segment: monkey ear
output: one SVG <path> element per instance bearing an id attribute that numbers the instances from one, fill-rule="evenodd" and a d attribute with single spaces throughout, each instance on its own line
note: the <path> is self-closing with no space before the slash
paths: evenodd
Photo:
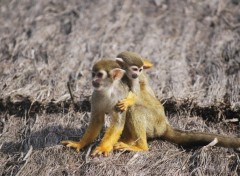
<path id="1" fill-rule="evenodd" d="M 115 58 L 116 62 L 122 67 L 124 67 L 125 63 L 122 58 Z"/>
<path id="2" fill-rule="evenodd" d="M 124 76 L 125 72 L 125 70 L 118 68 L 116 68 L 112 70 L 111 69 L 110 74 L 114 81 L 115 80 L 119 80 Z"/>
<path id="3" fill-rule="evenodd" d="M 150 60 L 144 58 L 143 61 L 143 69 L 148 69 L 152 67 L 153 67 L 153 65 Z"/>

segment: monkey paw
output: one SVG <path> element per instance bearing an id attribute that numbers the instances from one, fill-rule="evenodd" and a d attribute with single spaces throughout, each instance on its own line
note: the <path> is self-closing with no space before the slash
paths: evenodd
<path id="1" fill-rule="evenodd" d="M 127 144 L 123 142 L 118 142 L 114 145 L 114 149 L 117 150 L 127 150 L 130 146 Z"/>
<path id="2" fill-rule="evenodd" d="M 112 151 L 112 147 L 99 146 L 97 147 L 96 148 L 92 153 L 91 156 L 94 156 L 103 154 L 105 156 L 109 156 L 110 152 Z"/>
<path id="3" fill-rule="evenodd" d="M 61 144 L 65 145 L 70 148 L 74 148 L 75 149 L 79 152 L 82 147 L 83 147 L 80 142 L 65 140 L 67 141 L 61 141 Z"/>
<path id="4" fill-rule="evenodd" d="M 128 101 L 125 99 L 117 103 L 116 108 L 117 110 L 121 112 L 126 111 L 129 106 Z"/>
<path id="5" fill-rule="evenodd" d="M 119 102 L 117 103 L 116 108 L 117 110 L 122 112 L 127 110 L 128 108 L 129 107 L 133 105 L 136 101 L 136 95 L 134 94 L 135 93 L 129 92 L 127 97 Z"/>
<path id="6" fill-rule="evenodd" d="M 114 149 L 116 150 L 120 150 L 133 151 L 146 151 L 149 149 L 144 149 L 136 146 L 125 144 L 127 143 L 122 142 L 118 142 L 114 145 Z"/>

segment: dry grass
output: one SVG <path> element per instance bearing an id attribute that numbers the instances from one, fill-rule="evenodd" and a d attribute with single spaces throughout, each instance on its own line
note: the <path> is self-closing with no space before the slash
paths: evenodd
<path id="1" fill-rule="evenodd" d="M 101 157 L 91 158 L 88 153 L 98 142 L 79 153 L 59 145 L 59 141 L 66 138 L 77 139 L 81 137 L 89 121 L 89 108 L 88 99 L 91 93 L 90 75 L 90 68 L 95 61 L 102 57 L 114 57 L 118 53 L 124 50 L 131 50 L 151 59 L 156 67 L 148 72 L 153 88 L 157 96 L 164 102 L 171 124 L 176 127 L 187 130 L 194 130 L 226 134 L 235 136 L 240 132 L 237 124 L 230 124 L 223 121 L 226 117 L 238 120 L 240 112 L 240 6 L 239 0 L 185 1 L 169 0 L 133 1 L 83 1 L 73 0 L 69 1 L 4 0 L 0 2 L 0 127 L 0 175 L 158 175 L 239 175 L 239 155 L 235 150 L 213 147 L 201 148 L 190 150 L 185 150 L 180 147 L 158 140 L 149 141 L 150 151 L 143 153 L 137 153 L 115 152 L 108 158 Z M 70 81 L 73 92 L 82 110 L 77 112 L 70 103 L 70 97 L 66 84 Z"/>

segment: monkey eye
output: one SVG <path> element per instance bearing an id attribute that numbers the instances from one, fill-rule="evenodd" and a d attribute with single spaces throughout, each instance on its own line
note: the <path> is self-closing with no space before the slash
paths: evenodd
<path id="1" fill-rule="evenodd" d="M 96 75 L 93 71 L 92 73 L 92 77 L 95 77 Z"/>
<path id="2" fill-rule="evenodd" d="M 144 69 L 140 68 L 139 71 L 140 72 Z"/>
<path id="3" fill-rule="evenodd" d="M 137 67 L 133 67 L 132 70 L 133 71 L 138 71 L 138 68 Z"/>
<path id="4" fill-rule="evenodd" d="M 97 76 L 98 78 L 102 78 L 103 77 L 103 73 L 99 72 L 98 71 Z"/>

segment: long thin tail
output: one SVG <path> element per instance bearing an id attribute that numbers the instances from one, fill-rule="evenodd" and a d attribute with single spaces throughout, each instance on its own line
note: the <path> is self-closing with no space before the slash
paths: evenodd
<path id="1" fill-rule="evenodd" d="M 184 147 L 203 146 L 208 144 L 214 140 L 216 137 L 218 142 L 217 142 L 216 146 L 219 146 L 229 148 L 236 148 L 240 147 L 240 138 L 224 136 L 222 135 L 208 133 L 198 132 L 191 132 L 183 131 L 176 129 L 175 129 L 170 126 L 168 126 L 166 131 L 162 138 L 168 141 L 173 143 L 178 144 Z"/>

